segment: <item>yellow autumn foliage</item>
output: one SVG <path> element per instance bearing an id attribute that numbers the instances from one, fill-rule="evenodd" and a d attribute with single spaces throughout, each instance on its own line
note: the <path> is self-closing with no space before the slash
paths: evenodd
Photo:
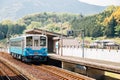
<path id="1" fill-rule="evenodd" d="M 120 7 L 116 7 L 118 8 L 110 15 L 112 16 L 110 16 L 106 18 L 105 18 L 103 23 L 105 24 L 103 25 L 107 25 L 114 16 L 114 19 L 116 19 L 116 21 L 119 25 L 120 23 Z"/>

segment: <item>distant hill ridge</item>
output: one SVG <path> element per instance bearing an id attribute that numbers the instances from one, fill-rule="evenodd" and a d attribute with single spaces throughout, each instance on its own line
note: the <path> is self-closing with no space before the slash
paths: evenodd
<path id="1" fill-rule="evenodd" d="M 48 0 L 18 0 L 20 1 L 16 0 L 9 0 L 6 2 L 2 0 L 0 1 L 4 3 L 1 5 L 0 6 L 0 15 L 1 19 L 0 17 L 1 21 L 3 19 L 10 19 L 15 20 L 22 17 L 23 16 L 27 15 L 28 14 L 39 12 L 64 12 L 77 13 L 85 15 L 93 14 L 101 12 L 107 7 L 105 6 L 98 6 L 84 3 L 77 0 L 50 0 L 52 1 Z"/>

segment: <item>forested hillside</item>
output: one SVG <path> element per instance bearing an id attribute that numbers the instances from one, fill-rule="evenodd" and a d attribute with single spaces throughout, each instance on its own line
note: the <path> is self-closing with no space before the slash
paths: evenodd
<path id="1" fill-rule="evenodd" d="M 20 34 L 25 30 L 26 26 L 26 25 L 14 22 L 13 22 L 9 20 L 4 20 L 6 21 L 2 21 L 0 24 L 0 41 L 2 39 L 11 37 L 13 35 Z"/>
<path id="2" fill-rule="evenodd" d="M 111 37 L 119 36 L 120 37 L 119 33 L 120 35 L 120 7 L 118 7 L 110 6 L 101 13 L 91 16 L 84 17 L 81 19 L 76 19 L 72 22 L 71 26 L 72 25 L 73 30 L 84 29 L 85 31 L 85 35 L 89 37 L 98 37 L 102 36 Z"/>
<path id="3" fill-rule="evenodd" d="M 89 16 L 85 16 L 80 14 L 60 13 L 50 13 L 46 12 L 40 13 L 35 14 L 27 15 L 24 17 L 16 21 L 5 20 L 0 22 L 0 39 L 2 39 L 10 37 L 12 35 L 18 34 L 22 34 L 26 29 L 37 28 L 45 29 L 51 31 L 60 33 L 60 32 L 62 28 L 65 35 L 66 33 L 66 31 L 70 29 L 75 30 L 79 30 L 84 29 L 85 31 L 85 36 L 92 37 L 98 37 L 102 36 L 111 37 L 120 37 L 120 7 L 110 6 L 102 12 L 101 13 Z M 75 36 L 77 36 L 80 34 L 77 32 L 76 31 Z"/>
<path id="4" fill-rule="evenodd" d="M 49 13 L 43 12 L 45 13 L 34 14 L 23 17 L 21 20 L 17 21 L 23 23 L 28 26 L 25 28 L 27 29 L 36 28 L 40 28 L 55 32 L 59 32 L 58 33 L 60 32 L 60 28 L 62 27 L 64 32 L 65 30 L 66 32 L 66 30 L 71 28 L 72 26 L 71 27 L 71 23 L 74 19 L 78 19 L 78 20 L 82 18 L 83 16 L 79 14 L 75 14 L 63 13 Z"/>

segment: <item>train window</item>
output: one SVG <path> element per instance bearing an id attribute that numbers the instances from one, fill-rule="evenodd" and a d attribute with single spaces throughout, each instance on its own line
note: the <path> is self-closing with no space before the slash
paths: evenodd
<path id="1" fill-rule="evenodd" d="M 32 36 L 28 37 L 26 37 L 26 46 L 32 46 Z"/>
<path id="2" fill-rule="evenodd" d="M 42 36 L 40 36 L 40 46 L 46 46 L 46 37 Z"/>
<path id="3" fill-rule="evenodd" d="M 21 41 L 11 41 L 11 46 L 21 47 Z"/>
<path id="4" fill-rule="evenodd" d="M 10 45 L 13 46 L 13 42 L 10 42 Z"/>

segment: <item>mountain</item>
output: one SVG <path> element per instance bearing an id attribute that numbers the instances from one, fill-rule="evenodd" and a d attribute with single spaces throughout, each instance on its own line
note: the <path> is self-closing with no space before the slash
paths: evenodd
<path id="1" fill-rule="evenodd" d="M 81 2 L 77 0 L 1 0 L 0 7 L 0 20 L 6 19 L 10 19 L 15 20 L 24 16 L 28 14 L 42 12 L 64 12 L 77 13 L 85 15 L 88 15 L 98 13 L 102 11 L 107 7 L 103 6 L 100 6 L 92 5 Z"/>

